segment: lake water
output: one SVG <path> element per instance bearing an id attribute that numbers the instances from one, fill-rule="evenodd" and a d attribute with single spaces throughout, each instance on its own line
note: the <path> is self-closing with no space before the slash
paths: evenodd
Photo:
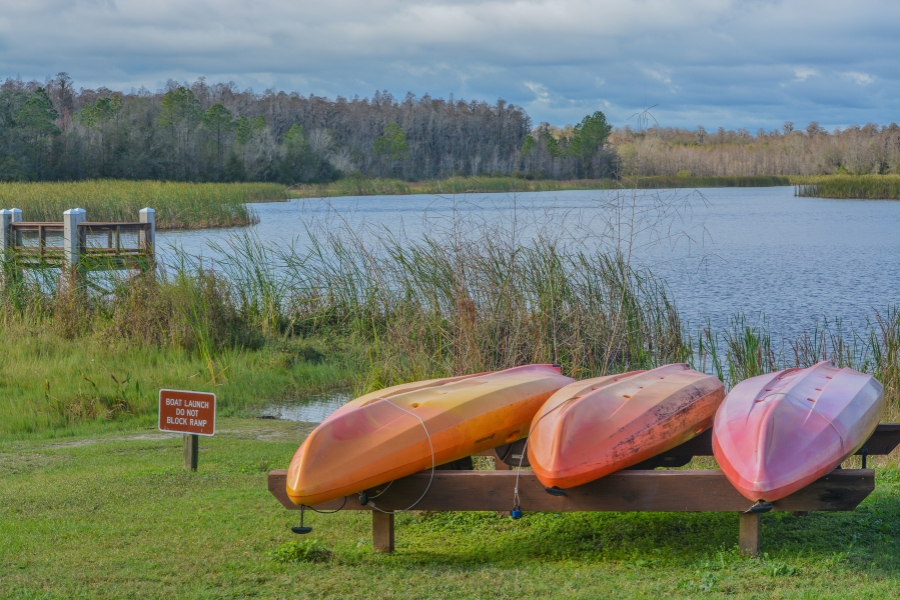
<path id="1" fill-rule="evenodd" d="M 319 394 L 292 401 L 284 401 L 270 405 L 260 410 L 260 415 L 286 420 L 311 423 L 320 423 L 332 413 L 352 398 L 350 392 L 333 392 L 326 394 Z"/>
<path id="2" fill-rule="evenodd" d="M 580 244 L 597 244 L 614 211 L 629 211 L 629 201 L 637 204 L 656 240 L 652 245 L 646 234 L 637 234 L 636 260 L 665 278 L 683 317 L 695 328 L 710 319 L 715 328 L 723 329 L 734 314 L 743 312 L 753 319 L 764 312 L 775 335 L 795 336 L 818 319 L 841 317 L 846 325 L 860 325 L 870 315 L 896 301 L 900 270 L 900 201 L 832 200 L 794 197 L 792 187 L 703 189 L 695 192 L 667 190 L 638 192 L 636 201 L 627 192 L 614 208 L 610 199 L 615 193 L 600 191 L 575 191 L 498 194 L 379 196 L 302 200 L 252 205 L 261 222 L 250 229 L 263 240 L 280 245 L 305 244 L 307 224 L 315 220 L 339 226 L 382 228 L 414 237 L 465 219 L 515 225 L 522 238 L 554 227 Z M 158 246 L 164 254 L 166 245 L 176 244 L 193 254 L 215 255 L 206 245 L 210 240 L 222 242 L 239 230 L 215 230 L 159 233 Z M 586 235 L 594 230 L 598 239 Z"/>
<path id="3" fill-rule="evenodd" d="M 642 216 L 636 218 L 650 233 L 635 234 L 635 262 L 647 266 L 666 280 L 683 318 L 696 328 L 708 320 L 720 332 L 734 315 L 742 311 L 753 321 L 765 313 L 777 345 L 780 334 L 790 340 L 822 318 L 842 318 L 845 327 L 862 326 L 866 317 L 896 301 L 900 274 L 900 202 L 795 198 L 791 187 L 766 188 L 721 188 L 690 191 L 649 191 L 621 196 L 599 190 L 508 194 L 473 194 L 451 197 L 429 195 L 353 197 L 253 204 L 261 222 L 249 229 L 264 241 L 282 246 L 307 243 L 306 226 L 312 222 L 372 230 L 388 230 L 414 237 L 472 219 L 515 228 L 523 239 L 549 229 L 560 232 L 573 243 L 598 246 L 609 242 L 608 224 L 635 205 Z M 291 420 L 319 422 L 350 397 L 341 392 L 270 406 L 260 413 Z M 225 241 L 245 228 L 158 233 L 158 247 L 163 256 L 174 243 L 193 255 L 216 256 L 207 243 Z"/>

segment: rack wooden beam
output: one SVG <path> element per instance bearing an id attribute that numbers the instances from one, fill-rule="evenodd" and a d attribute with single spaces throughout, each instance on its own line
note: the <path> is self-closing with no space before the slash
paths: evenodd
<path id="1" fill-rule="evenodd" d="M 521 508 L 525 511 L 571 512 L 576 511 L 653 512 L 740 512 L 748 510 L 753 503 L 738 493 L 720 470 L 678 470 L 622 471 L 568 490 L 564 496 L 549 495 L 532 471 L 473 470 L 469 471 L 436 471 L 427 494 L 414 509 L 436 511 L 497 511 L 511 509 L 517 476 Z M 772 504 L 774 511 L 822 510 L 837 511 L 852 510 L 874 490 L 874 471 L 870 469 L 838 469 L 793 494 Z M 431 478 L 430 472 L 422 472 L 395 481 L 378 499 L 376 507 L 386 511 L 404 510 L 424 492 Z M 286 469 L 269 472 L 269 491 L 288 509 L 300 509 L 286 495 Z M 371 506 L 360 506 L 356 495 L 315 506 L 318 510 L 333 510 L 342 507 L 346 510 L 372 510 Z M 376 488 L 369 491 L 372 496 L 382 491 Z"/>
<path id="2" fill-rule="evenodd" d="M 593 482 L 567 490 L 564 496 L 549 495 L 531 470 L 436 470 L 433 477 L 428 471 L 394 481 L 391 485 L 368 490 L 370 496 L 380 494 L 375 507 L 388 512 L 402 510 L 410 506 L 427 488 L 428 492 L 414 509 L 438 511 L 508 511 L 512 506 L 517 474 L 521 509 L 525 511 L 569 512 L 573 511 L 658 512 L 739 512 L 739 548 L 748 556 L 758 556 L 761 542 L 760 513 L 748 512 L 753 503 L 740 495 L 719 470 L 654 470 L 651 465 L 643 469 L 623 470 Z M 873 469 L 837 469 L 788 497 L 772 503 L 771 510 L 804 513 L 811 511 L 847 511 L 855 509 L 875 488 L 875 474 Z M 373 549 L 389 553 L 394 547 L 393 516 L 360 504 L 356 496 L 349 496 L 313 507 L 320 510 L 363 510 L 373 512 Z M 880 425 L 867 443 L 869 455 L 890 454 L 900 443 L 900 424 Z M 680 458 L 711 455 L 711 435 L 705 434 L 663 455 Z M 286 509 L 300 509 L 286 496 L 287 470 L 273 470 L 268 475 L 268 489 Z M 503 464 L 495 454 L 495 466 Z"/>
<path id="3" fill-rule="evenodd" d="M 745 513 L 753 503 L 741 496 L 719 470 L 633 471 L 619 472 L 567 491 L 566 496 L 551 496 L 531 471 L 520 471 L 518 484 L 521 508 L 526 511 L 570 512 L 574 511 L 657 512 L 743 512 L 740 523 L 740 547 L 747 555 L 756 556 L 759 552 L 759 513 Z M 517 470 L 501 471 L 436 471 L 428 493 L 414 509 L 440 511 L 505 511 L 512 507 Z M 774 511 L 852 511 L 875 489 L 874 471 L 870 469 L 839 469 L 772 505 Z M 397 480 L 379 498 L 375 506 L 384 511 L 403 510 L 418 498 L 427 487 L 432 474 L 425 472 Z M 373 512 L 373 547 L 380 551 L 393 551 L 393 521 L 368 505 L 362 506 L 355 495 L 313 507 L 320 510 L 365 510 Z M 269 473 L 268 489 L 288 510 L 300 509 L 287 497 L 286 486 L 287 470 L 276 470 Z M 370 495 L 380 493 L 382 489 L 372 489 Z"/>

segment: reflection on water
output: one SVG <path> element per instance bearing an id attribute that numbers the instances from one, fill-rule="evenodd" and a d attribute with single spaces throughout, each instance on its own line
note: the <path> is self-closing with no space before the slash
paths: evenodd
<path id="1" fill-rule="evenodd" d="M 330 392 L 332 393 L 313 395 L 297 401 L 285 401 L 270 405 L 261 410 L 261 416 L 268 417 L 273 417 L 284 420 L 312 423 L 320 423 L 341 406 L 353 398 L 349 392 Z"/>

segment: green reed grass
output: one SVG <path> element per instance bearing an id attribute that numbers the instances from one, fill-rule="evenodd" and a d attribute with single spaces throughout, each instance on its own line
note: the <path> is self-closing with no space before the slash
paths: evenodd
<path id="1" fill-rule="evenodd" d="M 372 341 L 369 384 L 370 388 L 423 378 L 506 368 L 527 363 L 557 363 L 576 378 L 643 367 L 677 360 L 687 355 L 677 312 L 668 300 L 663 285 L 648 274 L 629 267 L 621 255 L 577 253 L 542 240 L 509 248 L 489 237 L 453 247 L 431 237 L 415 243 L 386 242 L 380 253 L 367 248 L 347 252 L 343 246 L 335 264 L 305 263 L 308 273 L 341 273 L 342 277 L 327 281 L 326 288 L 316 292 L 316 297 L 340 299 L 337 305 L 350 317 L 357 334 Z M 320 307 L 333 316 L 335 306 Z M 338 248 L 336 239 L 330 239 L 330 249 Z"/>
<path id="2" fill-rule="evenodd" d="M 428 194 L 454 195 L 472 193 L 501 193 L 580 190 L 662 189 L 677 188 L 734 187 L 764 187 L 790 185 L 789 178 L 778 176 L 766 176 L 662 177 L 624 177 L 620 179 L 551 180 L 542 179 L 534 180 L 518 177 L 482 177 L 452 177 L 440 180 L 409 182 L 393 179 L 370 179 L 358 177 L 341 179 L 327 184 L 302 184 L 289 188 L 295 196 L 304 198 L 350 196 Z"/>
<path id="3" fill-rule="evenodd" d="M 0 182 L 0 207 L 22 209 L 24 221 L 61 222 L 63 211 L 73 208 L 85 208 L 89 221 L 137 221 L 140 208 L 149 207 L 156 209 L 157 229 L 188 229 L 241 226 L 256 222 L 256 218 L 246 204 L 254 202 L 284 200 L 290 196 L 283 185 L 264 183 L 185 183 L 152 181 L 94 180 L 95 181 L 47 183 L 18 183 Z"/>
<path id="4" fill-rule="evenodd" d="M 681 322 L 662 282 L 647 272 L 630 266 L 621 251 L 590 252 L 542 237 L 523 243 L 485 224 L 460 232 L 456 223 L 448 233 L 435 233 L 416 239 L 387 235 L 365 236 L 346 227 L 321 226 L 308 230 L 309 244 L 302 249 L 267 246 L 248 234 L 233 237 L 229 244 L 217 246 L 217 263 L 240 302 L 242 314 L 267 335 L 344 336 L 363 346 L 369 362 L 366 387 L 370 389 L 411 380 L 506 368 L 526 363 L 559 363 L 567 373 L 580 377 L 657 365 L 685 358 L 690 351 L 683 337 Z"/>
<path id="5" fill-rule="evenodd" d="M 900 199 L 900 175 L 890 174 L 882 175 L 831 175 L 808 177 L 792 177 L 791 182 L 795 187 L 795 196 L 846 199 Z"/>
<path id="6" fill-rule="evenodd" d="M 723 332 L 714 332 L 709 325 L 701 329 L 695 341 L 694 359 L 700 369 L 717 375 L 730 388 L 747 378 L 787 368 L 807 368 L 821 361 L 833 361 L 838 367 L 847 367 L 872 375 L 883 384 L 889 407 L 882 420 L 893 422 L 900 416 L 900 307 L 890 305 L 885 311 L 876 311 L 859 329 L 847 329 L 841 319 L 821 319 L 794 339 L 774 340 L 764 315 L 756 322 L 752 322 L 743 314 L 737 314 Z"/>

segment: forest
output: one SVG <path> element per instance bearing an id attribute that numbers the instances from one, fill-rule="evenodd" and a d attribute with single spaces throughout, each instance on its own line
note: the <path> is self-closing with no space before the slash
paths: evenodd
<path id="1" fill-rule="evenodd" d="M 41 82 L 7 78 L 0 86 L 0 181 L 65 181 L 108 178 L 202 182 L 269 181 L 287 184 L 327 182 L 346 177 L 385 178 L 419 181 L 458 176 L 511 176 L 532 179 L 586 179 L 643 176 L 732 176 L 900 173 L 900 126 L 870 124 L 826 131 L 815 121 L 800 129 L 790 122 L 770 131 L 686 129 L 662 126 L 613 128 L 599 110 L 573 125 L 534 124 L 523 108 L 499 99 L 494 103 L 408 94 L 400 100 L 384 90 L 368 98 L 329 98 L 270 90 L 239 90 L 234 83 L 209 84 L 203 77 L 190 84 L 170 80 L 162 91 L 77 88 L 66 72 Z"/>

